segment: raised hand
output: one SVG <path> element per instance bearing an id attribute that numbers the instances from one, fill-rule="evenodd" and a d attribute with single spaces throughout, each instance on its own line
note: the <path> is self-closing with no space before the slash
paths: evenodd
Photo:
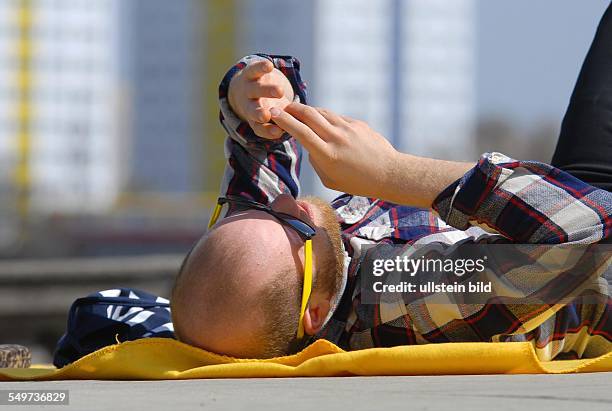
<path id="1" fill-rule="evenodd" d="M 326 187 L 354 194 L 374 197 L 380 195 L 380 189 L 389 179 L 389 174 L 393 172 L 397 152 L 384 137 L 369 127 L 365 122 L 338 115 L 326 109 L 312 107 L 297 103 L 292 103 L 283 110 L 272 110 L 272 119 L 280 127 L 296 138 L 309 153 L 310 162 Z"/>
<path id="2" fill-rule="evenodd" d="M 236 114 L 243 120 L 247 122 L 258 136 L 269 139 L 276 139 L 282 136 L 283 130 L 270 122 L 270 108 L 275 107 L 282 109 L 293 101 L 293 90 L 289 81 L 281 71 L 275 68 L 270 60 L 258 60 L 250 63 L 232 78 L 229 88 L 228 97 L 230 105 Z"/>

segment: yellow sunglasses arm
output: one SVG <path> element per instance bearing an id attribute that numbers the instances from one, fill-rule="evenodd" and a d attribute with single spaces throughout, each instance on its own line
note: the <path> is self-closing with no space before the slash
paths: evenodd
<path id="1" fill-rule="evenodd" d="M 223 205 L 217 204 L 213 212 L 209 221 L 208 228 L 209 230 L 216 222 L 221 212 L 222 206 Z"/>
<path id="2" fill-rule="evenodd" d="M 297 338 L 300 339 L 304 336 L 305 331 L 303 322 L 305 311 L 307 307 L 312 289 L 312 240 L 311 239 L 305 241 L 304 252 L 305 261 L 304 266 L 304 281 L 301 305 L 299 320 L 298 330 L 297 334 Z"/>

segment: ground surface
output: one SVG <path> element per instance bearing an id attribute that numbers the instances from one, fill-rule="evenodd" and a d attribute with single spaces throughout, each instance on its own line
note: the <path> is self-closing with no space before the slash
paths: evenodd
<path id="1" fill-rule="evenodd" d="M 453 376 L 427 377 L 377 377 L 258 379 L 227 379 L 211 380 L 118 382 L 114 381 L 78 381 L 15 383 L 0 383 L 0 390 L 13 389 L 66 389 L 70 391 L 70 405 L 46 407 L 0 406 L 0 409 L 112 410 L 112 411 L 145 409 L 149 411 L 156 410 L 292 410 L 377 410 L 384 411 L 396 409 L 423 410 L 534 410 L 605 410 L 612 411 L 612 373 L 573 375 Z"/>

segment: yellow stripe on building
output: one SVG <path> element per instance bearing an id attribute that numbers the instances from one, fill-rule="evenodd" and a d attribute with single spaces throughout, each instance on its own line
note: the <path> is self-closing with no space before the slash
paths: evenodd
<path id="1" fill-rule="evenodd" d="M 204 184 L 204 191 L 217 194 L 218 192 L 225 165 L 224 153 L 224 139 L 225 135 L 219 123 L 218 86 L 221 79 L 227 70 L 236 61 L 236 34 L 235 30 L 237 14 L 236 0 L 207 0 L 203 12 L 205 17 L 206 36 L 204 60 L 204 102 L 206 109 L 206 121 L 204 125 L 204 135 L 203 172 L 206 178 Z"/>
<path id="2" fill-rule="evenodd" d="M 13 55 L 16 61 L 18 69 L 14 81 L 14 85 L 18 96 L 15 102 L 13 122 L 15 122 L 17 132 L 15 136 L 16 142 L 16 160 L 14 174 L 14 184 L 16 188 L 16 208 L 22 224 L 22 236 L 27 221 L 30 205 L 31 178 L 30 165 L 32 108 L 31 99 L 32 75 L 31 68 L 33 49 L 31 32 L 34 19 L 31 0 L 20 0 L 16 3 L 14 27 L 18 33 Z"/>

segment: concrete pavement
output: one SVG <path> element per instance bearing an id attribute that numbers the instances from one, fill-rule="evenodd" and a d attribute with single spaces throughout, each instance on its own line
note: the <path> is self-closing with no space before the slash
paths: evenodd
<path id="1" fill-rule="evenodd" d="M 59 390 L 66 389 L 70 391 L 70 406 L 54 406 L 51 409 L 132 411 L 140 409 L 153 410 L 274 410 L 309 411 L 330 409 L 360 411 L 403 409 L 412 410 L 533 410 L 612 410 L 612 373 L 597 374 L 541 375 L 450 376 L 428 377 L 375 377 L 195 380 L 181 381 L 73 381 L 18 383 L 0 383 L 0 389 L 38 389 Z M 49 406 L 29 407 L 0 406 L 0 409 L 49 409 Z"/>

